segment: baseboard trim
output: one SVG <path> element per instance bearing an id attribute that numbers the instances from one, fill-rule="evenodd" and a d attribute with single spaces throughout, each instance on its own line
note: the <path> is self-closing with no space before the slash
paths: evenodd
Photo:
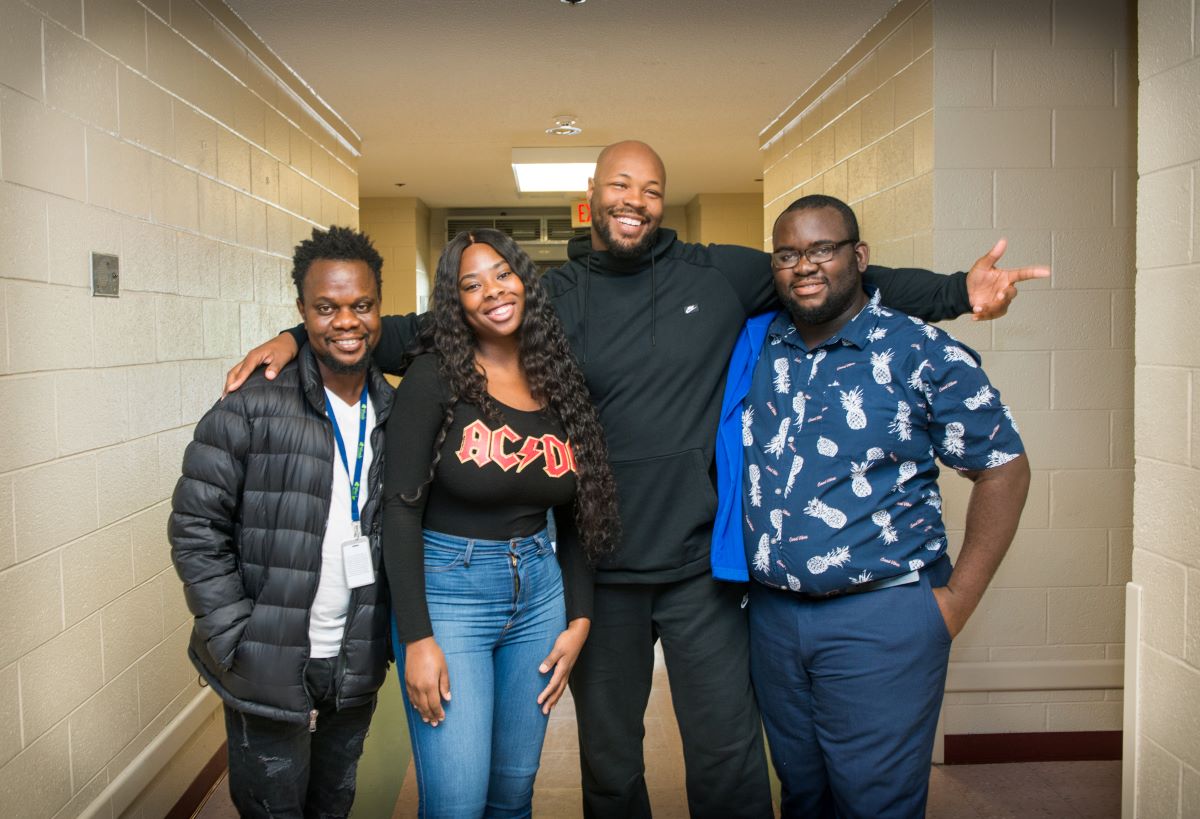
<path id="1" fill-rule="evenodd" d="M 1118 760 L 1122 758 L 1122 731 L 1083 731 L 1079 732 L 1050 732 L 948 735 L 944 736 L 944 765 L 1052 761 L 1095 761 Z"/>
<path id="2" fill-rule="evenodd" d="M 164 819 L 193 819 L 199 812 L 228 768 L 227 742 L 223 742 L 210 759 L 198 773 L 189 786 L 166 815 Z"/>
<path id="3" fill-rule="evenodd" d="M 221 705 L 219 698 L 208 687 L 199 689 L 192 699 L 133 759 L 81 813 L 80 819 L 95 819 L 122 815 L 178 752 L 214 714 Z"/>
<path id="4" fill-rule="evenodd" d="M 949 662 L 946 686 L 946 692 L 1101 690 L 1120 690 L 1125 683 L 1125 670 L 1123 660 L 1059 660 L 1053 661 L 967 662 Z"/>

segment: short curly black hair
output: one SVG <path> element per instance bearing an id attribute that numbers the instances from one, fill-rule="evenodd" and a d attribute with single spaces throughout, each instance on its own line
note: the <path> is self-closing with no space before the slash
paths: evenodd
<path id="1" fill-rule="evenodd" d="M 294 249 L 292 275 L 300 301 L 303 301 L 303 284 L 309 268 L 313 262 L 319 259 L 362 261 L 367 264 L 374 276 L 378 292 L 382 295 L 382 273 L 383 259 L 373 245 L 369 236 L 349 227 L 331 226 L 326 230 L 313 227 L 311 238 L 301 241 Z"/>

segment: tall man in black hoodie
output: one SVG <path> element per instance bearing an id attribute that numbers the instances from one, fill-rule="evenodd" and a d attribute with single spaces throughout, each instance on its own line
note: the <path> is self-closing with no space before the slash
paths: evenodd
<path id="1" fill-rule="evenodd" d="M 666 176 L 661 158 L 643 142 L 620 142 L 602 151 L 588 193 L 593 219 L 591 235 L 570 241 L 568 263 L 544 277 L 603 421 L 619 492 L 623 531 L 623 547 L 597 567 L 593 629 L 570 679 L 579 728 L 585 816 L 592 817 L 649 817 L 642 748 L 643 720 L 651 686 L 654 642 L 661 638 L 684 749 L 689 807 L 692 817 L 770 817 L 772 812 L 760 722 L 749 679 L 747 625 L 742 605 L 744 587 L 714 581 L 709 574 L 709 545 L 717 500 L 712 479 L 715 436 L 727 360 L 745 318 L 776 305 L 769 254 L 743 247 L 684 243 L 662 223 Z M 1002 315 L 1022 279 L 1049 274 L 1043 268 L 1004 270 L 994 267 L 1004 247 L 999 244 L 967 273 L 941 277 L 924 271 L 870 267 L 863 278 L 881 289 L 884 303 L 929 320 L 947 319 L 975 309 L 984 319 Z M 230 390 L 258 365 L 268 363 L 267 377 L 295 354 L 301 334 L 281 335 L 254 350 L 228 376 Z M 384 371 L 395 372 L 415 331 L 415 317 L 384 317 L 384 334 L 374 356 Z"/>

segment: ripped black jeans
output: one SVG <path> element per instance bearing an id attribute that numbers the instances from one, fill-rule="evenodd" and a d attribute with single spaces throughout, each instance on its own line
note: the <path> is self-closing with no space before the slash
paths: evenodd
<path id="1" fill-rule="evenodd" d="M 318 713 L 315 732 L 309 732 L 309 726 L 273 720 L 225 707 L 231 797 L 241 817 L 257 819 L 331 819 L 348 816 L 354 799 L 357 767 L 375 703 L 337 710 L 334 703 L 333 684 L 334 659 L 310 659 L 305 676 L 306 687 Z"/>

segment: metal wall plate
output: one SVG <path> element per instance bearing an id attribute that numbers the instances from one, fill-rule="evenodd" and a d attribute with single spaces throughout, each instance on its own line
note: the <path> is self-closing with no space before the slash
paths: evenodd
<path id="1" fill-rule="evenodd" d="M 92 252 L 91 256 L 93 292 L 93 296 L 119 297 L 119 260 L 117 255 Z"/>

